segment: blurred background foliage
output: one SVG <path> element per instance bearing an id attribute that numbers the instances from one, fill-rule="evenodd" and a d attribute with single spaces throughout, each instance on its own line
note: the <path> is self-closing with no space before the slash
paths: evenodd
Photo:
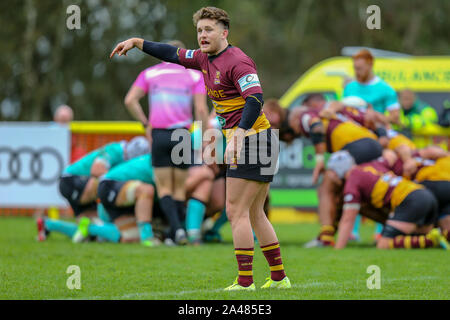
<path id="1" fill-rule="evenodd" d="M 314 64 L 326 58 L 339 55 L 343 46 L 365 46 L 417 55 L 447 55 L 450 50 L 449 28 L 450 1 L 434 0 L 423 1 L 415 0 L 406 1 L 302 0 L 125 0 L 121 1 L 93 0 L 15 0 L 0 2 L 0 35 L 1 39 L 0 72 L 0 120 L 21 120 L 44 121 L 51 120 L 54 109 L 65 102 L 75 109 L 75 120 L 131 120 L 123 104 L 125 94 L 141 70 L 159 62 L 135 49 L 127 58 L 109 59 L 109 54 L 117 42 L 134 36 L 156 41 L 178 39 L 184 42 L 188 48 L 197 48 L 196 34 L 192 21 L 192 15 L 199 8 L 210 5 L 224 8 L 231 15 L 230 43 L 240 48 L 256 61 L 266 98 L 280 97 L 301 74 Z M 370 30 L 366 28 L 367 8 L 371 3 L 381 7 L 381 30 Z M 66 26 L 66 20 L 71 16 L 66 12 L 68 5 L 78 5 L 81 10 L 81 30 L 69 30 Z"/>

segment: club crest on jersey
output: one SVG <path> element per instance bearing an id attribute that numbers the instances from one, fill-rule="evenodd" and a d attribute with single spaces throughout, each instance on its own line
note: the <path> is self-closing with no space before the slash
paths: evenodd
<path id="1" fill-rule="evenodd" d="M 243 92 L 248 89 L 253 87 L 260 86 L 260 82 L 258 77 L 257 74 L 247 74 L 239 79 L 238 82 L 240 86 L 242 92 Z"/>
<path id="2" fill-rule="evenodd" d="M 220 71 L 216 71 L 216 77 L 214 81 L 214 84 L 220 84 Z"/>
<path id="3" fill-rule="evenodd" d="M 186 59 L 192 59 L 194 56 L 194 50 L 187 50 L 185 56 Z"/>

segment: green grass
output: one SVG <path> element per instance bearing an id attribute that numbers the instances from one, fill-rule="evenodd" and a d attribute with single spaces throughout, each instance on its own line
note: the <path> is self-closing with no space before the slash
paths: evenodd
<path id="1" fill-rule="evenodd" d="M 54 234 L 44 243 L 35 242 L 36 231 L 34 221 L 29 218 L 0 218 L 0 299 L 241 299 L 245 300 L 254 299 L 448 299 L 450 295 L 450 279 L 449 275 L 450 253 L 439 249 L 380 251 L 372 247 L 370 239 L 374 229 L 374 225 L 362 225 L 362 243 L 352 243 L 346 250 L 338 251 L 329 248 L 315 249 L 303 249 L 302 244 L 314 237 L 319 229 L 317 224 L 279 224 L 275 225 L 281 244 L 284 265 L 293 286 L 291 290 L 258 290 L 252 293 L 233 292 L 228 294 L 221 289 L 232 283 L 238 272 L 231 239 L 231 234 L 228 224 L 223 231 L 225 244 L 211 244 L 198 247 L 166 247 L 148 248 L 135 244 L 86 243 L 75 245 L 62 235 Z M 269 273 L 265 258 L 256 247 L 254 261 L 255 284 L 260 287 Z M 78 265 L 81 270 L 81 290 L 69 290 L 65 284 L 69 276 L 66 272 L 69 265 Z M 381 270 L 381 290 L 369 290 L 366 285 L 367 278 L 371 275 L 366 272 L 368 265 L 378 265 Z"/>

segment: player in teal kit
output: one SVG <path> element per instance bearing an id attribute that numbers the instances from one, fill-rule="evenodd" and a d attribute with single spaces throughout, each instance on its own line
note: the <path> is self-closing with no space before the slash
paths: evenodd
<path id="1" fill-rule="evenodd" d="M 123 141 L 110 143 L 97 150 L 91 152 L 76 162 L 68 166 L 61 175 L 59 187 L 60 192 L 68 201 L 74 212 L 75 217 L 87 216 L 88 217 L 96 217 L 96 202 L 97 196 L 98 178 L 105 173 L 111 168 L 127 160 L 143 154 L 149 153 L 149 144 L 145 137 L 137 137 L 129 141 Z M 58 220 L 40 218 L 37 220 L 38 230 L 38 241 L 46 240 L 47 235 L 52 231 L 60 232 L 72 238 L 77 230 L 77 225 L 69 222 Z"/>
<path id="2" fill-rule="evenodd" d="M 400 105 L 395 90 L 383 80 L 373 73 L 373 68 L 374 58 L 368 50 L 362 50 L 352 57 L 356 80 L 351 81 L 345 86 L 343 95 L 344 97 L 355 96 L 359 97 L 368 103 L 371 104 L 374 110 L 383 114 L 388 113 L 390 122 L 397 123 L 399 118 Z"/>
<path id="3" fill-rule="evenodd" d="M 125 162 L 115 167 L 100 178 L 98 189 L 98 195 L 111 223 L 106 223 L 100 226 L 90 221 L 86 216 L 80 221 L 79 230 L 80 235 L 85 238 L 89 235 L 99 236 L 114 242 L 123 241 L 131 241 L 129 233 L 120 231 L 120 218 L 127 215 L 134 213 L 137 223 L 139 231 L 139 238 L 142 244 L 149 246 L 153 246 L 159 243 L 158 239 L 154 238 L 151 222 L 154 205 L 154 201 L 156 197 L 154 176 L 153 169 L 151 165 L 151 154 L 146 154 Z"/>

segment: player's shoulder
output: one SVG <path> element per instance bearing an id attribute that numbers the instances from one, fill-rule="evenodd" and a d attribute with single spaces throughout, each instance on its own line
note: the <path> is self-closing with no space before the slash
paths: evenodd
<path id="1" fill-rule="evenodd" d="M 163 63 L 161 63 L 148 67 L 141 71 L 141 73 L 144 77 L 146 79 L 150 78 L 156 73 L 163 68 Z"/>
<path id="2" fill-rule="evenodd" d="M 374 86 L 378 86 L 376 87 L 381 88 L 389 90 L 394 90 L 391 85 L 389 85 L 386 81 L 381 78 L 377 76 L 376 76 L 374 80 Z"/>
<path id="3" fill-rule="evenodd" d="M 246 54 L 243 50 L 238 47 L 232 46 L 230 46 L 227 50 L 228 54 L 227 58 L 236 63 L 249 64 L 250 64 L 254 66 L 255 64 L 252 58 Z"/>
<path id="4" fill-rule="evenodd" d="M 142 74 L 143 72 L 144 74 L 150 71 L 154 70 L 158 70 L 162 68 L 163 67 L 163 63 L 158 63 L 158 64 L 150 66 L 142 70 Z"/>

